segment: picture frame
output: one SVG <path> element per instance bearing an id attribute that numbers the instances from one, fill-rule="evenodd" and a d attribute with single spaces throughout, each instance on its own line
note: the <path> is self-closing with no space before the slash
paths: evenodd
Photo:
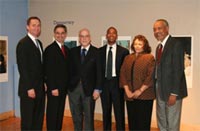
<path id="1" fill-rule="evenodd" d="M 64 46 L 65 44 L 70 50 L 72 48 L 80 45 L 78 39 L 78 37 L 67 37 L 64 42 Z"/>
<path id="2" fill-rule="evenodd" d="M 7 82 L 8 80 L 8 36 L 0 36 L 0 82 Z"/>
<path id="3" fill-rule="evenodd" d="M 185 51 L 184 61 L 185 71 L 184 69 L 185 73 L 187 86 L 187 88 L 192 88 L 193 72 L 193 64 L 194 66 L 193 62 L 194 58 L 193 60 L 193 36 L 189 35 L 173 35 L 172 37 L 176 38 L 177 39 L 182 43 L 183 43 L 183 44 Z"/>

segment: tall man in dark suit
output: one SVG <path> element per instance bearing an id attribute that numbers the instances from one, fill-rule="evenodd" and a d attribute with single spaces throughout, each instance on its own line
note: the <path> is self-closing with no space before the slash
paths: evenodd
<path id="1" fill-rule="evenodd" d="M 42 130 L 43 121 L 44 113 L 45 97 L 44 80 L 42 56 L 43 51 L 42 44 L 38 39 L 40 35 L 41 29 L 41 22 L 39 18 L 37 17 L 30 17 L 27 21 L 27 28 L 28 34 L 23 38 L 18 43 L 16 51 L 18 68 L 20 76 L 19 83 L 19 87 L 18 94 L 20 98 L 20 102 L 21 122 L 21 130 Z"/>
<path id="2" fill-rule="evenodd" d="M 186 79 L 185 80 L 184 67 L 184 46 L 178 41 L 174 38 L 169 35 L 169 26 L 167 21 L 163 19 L 158 19 L 154 24 L 153 29 L 155 38 L 157 39 L 159 44 L 156 50 L 156 56 L 155 79 L 156 94 L 157 102 L 157 116 L 158 126 L 161 131 L 179 131 L 180 129 L 180 120 L 182 103 L 182 99 L 187 96 Z"/>
<path id="3" fill-rule="evenodd" d="M 99 97 L 101 90 L 101 68 L 98 53 L 98 49 L 92 45 L 91 44 L 91 38 L 90 33 L 88 29 L 82 29 L 79 33 L 79 42 L 81 45 L 77 47 L 73 48 L 72 47 L 70 58 L 70 80 L 69 93 L 69 99 L 70 109 L 71 111 L 75 130 L 83 130 L 83 124 L 85 129 L 86 130 L 94 130 L 94 114 L 95 100 Z"/>
<path id="4" fill-rule="evenodd" d="M 109 27 L 111 28 L 108 28 L 106 36 L 108 44 L 100 48 L 100 53 L 102 69 L 103 82 L 103 86 L 101 95 L 101 99 L 103 112 L 103 126 L 104 130 L 111 130 L 111 115 L 112 105 L 113 103 L 115 117 L 116 123 L 116 129 L 119 130 L 125 130 L 124 101 L 124 90 L 121 88 L 119 88 L 119 79 L 120 69 L 122 64 L 125 57 L 125 56 L 129 54 L 128 50 L 116 44 L 116 41 L 118 36 L 117 29 L 113 27 Z M 111 56 L 111 60 L 110 61 L 110 56 Z M 110 54 L 111 54 L 113 55 L 109 55 Z"/>
<path id="5" fill-rule="evenodd" d="M 66 95 L 67 93 L 67 88 L 69 83 L 68 78 L 69 80 L 69 73 L 68 75 L 69 69 L 69 49 L 64 44 L 65 39 L 67 35 L 67 29 L 65 25 L 59 24 L 55 26 L 54 31 L 54 35 L 55 41 L 46 48 L 44 54 L 44 64 L 46 80 L 47 88 L 47 109 L 46 114 L 47 130 L 62 130 L 62 125 L 65 106 Z"/>

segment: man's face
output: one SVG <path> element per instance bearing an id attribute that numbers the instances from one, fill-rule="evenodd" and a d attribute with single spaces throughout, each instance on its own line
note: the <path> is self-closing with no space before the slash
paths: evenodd
<path id="1" fill-rule="evenodd" d="M 91 40 L 90 34 L 88 30 L 82 30 L 79 34 L 79 40 L 80 44 L 84 47 L 88 46 L 90 44 Z"/>
<path id="2" fill-rule="evenodd" d="M 64 29 L 65 28 L 59 27 L 55 30 L 54 35 L 54 37 L 58 42 L 63 43 L 64 43 L 64 42 L 66 38 L 67 34 Z"/>
<path id="3" fill-rule="evenodd" d="M 116 41 L 118 37 L 117 30 L 113 28 L 109 28 L 111 29 L 108 29 L 106 36 L 108 43 L 108 44 L 112 45 L 112 44 L 116 43 Z"/>
<path id="4" fill-rule="evenodd" d="M 36 19 L 32 19 L 29 24 L 28 26 L 27 24 L 27 29 L 29 33 L 35 37 L 39 37 L 41 32 L 41 25 L 40 21 Z"/>
<path id="5" fill-rule="evenodd" d="M 162 21 L 156 21 L 153 28 L 154 34 L 154 35 L 157 40 L 162 42 L 168 34 L 169 30 L 169 27 Z"/>

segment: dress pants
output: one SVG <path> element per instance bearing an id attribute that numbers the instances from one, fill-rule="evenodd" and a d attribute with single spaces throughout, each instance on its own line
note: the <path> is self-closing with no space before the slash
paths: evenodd
<path id="1" fill-rule="evenodd" d="M 44 95 L 42 96 L 34 99 L 27 97 L 20 97 L 20 105 L 21 121 L 21 130 L 23 131 L 38 130 L 38 131 L 42 130 L 43 125 L 44 113 L 45 101 L 45 97 Z"/>
<path id="2" fill-rule="evenodd" d="M 121 130 L 119 131 L 125 130 L 125 124 L 124 101 L 124 90 L 120 88 L 119 87 L 119 82 L 117 78 L 113 78 L 110 80 L 105 80 L 104 86 L 102 90 L 101 97 L 102 106 L 103 114 L 103 129 L 106 130 L 111 130 L 112 122 L 111 115 L 112 107 L 113 105 L 115 118 L 116 124 L 116 130 Z"/>
<path id="3" fill-rule="evenodd" d="M 169 106 L 168 107 L 167 102 L 163 101 L 160 97 L 159 92 L 159 88 L 156 82 L 156 104 L 157 102 L 156 107 L 156 111 L 158 127 L 159 127 L 160 131 L 180 131 L 180 121 L 181 113 L 182 103 L 182 99 L 176 101 L 176 102 L 173 106 Z"/>
<path id="4" fill-rule="evenodd" d="M 95 101 L 93 100 L 93 96 L 86 96 L 85 94 L 81 83 L 79 83 L 77 87 L 72 91 L 70 91 L 68 92 L 69 96 L 69 100 L 70 108 L 72 116 L 74 126 L 74 130 L 77 131 L 83 130 L 84 127 L 84 130 L 94 130 L 94 115 Z"/>
<path id="5" fill-rule="evenodd" d="M 47 130 L 51 131 L 53 130 L 55 131 L 62 130 L 63 117 L 64 113 L 65 105 L 66 95 L 54 96 L 53 96 L 49 94 L 48 93 L 47 100 L 47 107 L 46 116 Z"/>
<path id="6" fill-rule="evenodd" d="M 150 131 L 151 123 L 152 110 L 153 104 L 153 100 L 140 100 L 136 99 L 132 101 L 126 101 L 128 117 L 128 122 L 129 130 L 132 131 Z"/>

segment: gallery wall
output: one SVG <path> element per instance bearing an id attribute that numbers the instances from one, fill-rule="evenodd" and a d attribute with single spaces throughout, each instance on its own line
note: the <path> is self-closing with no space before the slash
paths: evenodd
<path id="1" fill-rule="evenodd" d="M 154 54 L 156 46 L 156 41 L 153 35 L 152 27 L 155 20 L 159 18 L 164 18 L 168 20 L 170 25 L 170 33 L 173 35 L 189 35 L 193 36 L 192 51 L 193 83 L 192 88 L 188 89 L 188 97 L 183 101 L 182 123 L 192 124 L 196 124 L 200 125 L 200 119 L 196 116 L 199 116 L 200 104 L 199 105 L 200 80 L 199 82 L 200 75 L 199 71 L 200 59 L 199 55 L 200 31 L 200 0 L 131 0 L 55 0 L 30 0 L 29 9 L 29 15 L 36 15 L 40 17 L 42 21 L 42 34 L 40 38 L 45 46 L 49 45 L 52 41 L 54 24 L 56 20 L 56 22 L 63 22 L 67 24 L 68 30 L 68 37 L 77 36 L 79 30 L 85 27 L 90 29 L 92 37 L 92 42 L 95 46 L 100 47 L 101 45 L 101 37 L 105 35 L 106 31 L 109 26 L 115 26 L 118 30 L 118 34 L 121 36 L 129 36 L 133 37 L 138 34 L 142 34 L 147 37 L 152 47 L 153 51 L 152 53 Z M 101 113 L 101 107 L 100 100 L 98 100 L 95 112 Z M 151 119 L 155 120 L 155 109 L 154 107 L 153 118 Z"/>
<path id="2" fill-rule="evenodd" d="M 24 21 L 27 19 L 28 15 L 28 4 L 27 0 L 0 0 L 0 36 L 8 36 L 8 80 L 9 81 L 0 83 L 0 114 L 6 112 L 13 111 L 14 109 L 14 97 L 15 93 L 14 93 L 16 89 L 14 89 L 14 66 L 16 63 L 16 58 L 15 51 L 17 43 L 20 38 L 25 35 L 26 31 L 25 26 L 26 22 Z"/>

